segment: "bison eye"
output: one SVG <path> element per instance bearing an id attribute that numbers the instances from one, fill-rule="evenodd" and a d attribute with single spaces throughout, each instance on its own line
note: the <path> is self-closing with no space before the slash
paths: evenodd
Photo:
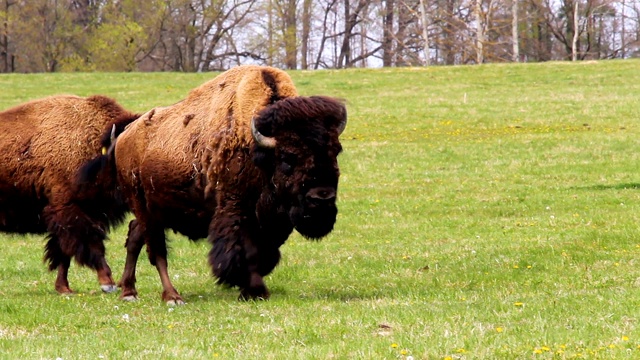
<path id="1" fill-rule="evenodd" d="M 287 153 L 280 155 L 281 164 L 280 162 L 280 167 L 283 173 L 290 175 L 296 163 L 296 156 L 293 154 Z"/>
<path id="2" fill-rule="evenodd" d="M 280 167 L 281 167 L 282 172 L 287 175 L 289 175 L 291 174 L 293 169 L 291 165 L 287 163 L 283 162 Z"/>

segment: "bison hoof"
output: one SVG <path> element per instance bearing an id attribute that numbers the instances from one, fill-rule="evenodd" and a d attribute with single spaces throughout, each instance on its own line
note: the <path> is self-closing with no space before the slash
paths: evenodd
<path id="1" fill-rule="evenodd" d="M 105 293 L 112 293 L 117 291 L 118 289 L 118 287 L 116 285 L 112 284 L 109 284 L 105 285 L 101 285 L 101 290 Z"/>
<path id="2" fill-rule="evenodd" d="M 73 295 L 74 293 L 69 287 L 65 286 L 56 286 L 56 291 L 61 295 Z"/>
<path id="3" fill-rule="evenodd" d="M 138 300 L 138 297 L 135 295 L 128 295 L 127 296 L 123 296 L 120 298 L 124 301 L 131 302 L 133 302 Z"/>
<path id="4" fill-rule="evenodd" d="M 257 300 L 259 301 L 264 300 L 268 300 L 270 296 L 269 292 L 265 290 L 266 291 L 252 291 L 248 289 L 243 289 L 240 294 L 238 298 L 238 300 L 242 301 Z"/>
<path id="5" fill-rule="evenodd" d="M 167 306 L 173 307 L 174 306 L 181 306 L 185 305 L 185 302 L 181 299 L 177 299 L 173 300 L 169 300 L 166 302 Z"/>

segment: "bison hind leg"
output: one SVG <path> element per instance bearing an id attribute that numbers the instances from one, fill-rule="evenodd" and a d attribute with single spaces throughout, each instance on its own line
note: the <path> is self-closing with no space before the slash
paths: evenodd
<path id="1" fill-rule="evenodd" d="M 68 278 L 68 272 L 70 265 L 70 256 L 65 255 L 61 248 L 57 236 L 50 235 L 45 246 L 44 261 L 48 262 L 48 269 L 51 271 L 57 269 L 57 275 L 55 283 L 55 290 L 61 294 L 69 294 L 73 293 L 69 285 Z"/>
<path id="2" fill-rule="evenodd" d="M 53 271 L 66 261 L 70 261 L 70 256 L 66 255 L 61 248 L 57 236 L 49 235 L 44 251 L 44 256 L 43 260 L 48 264 L 49 271 Z"/>
<path id="3" fill-rule="evenodd" d="M 56 288 L 61 284 L 66 283 L 68 288 L 67 276 L 70 260 L 72 256 L 79 265 L 85 266 L 96 270 L 101 289 L 105 292 L 112 292 L 117 290 L 110 268 L 105 258 L 105 251 L 104 240 L 106 236 L 104 229 L 106 225 L 95 221 L 88 216 L 76 204 L 57 207 L 51 206 L 46 207 L 44 213 L 48 225 L 49 239 L 45 248 L 45 260 L 49 262 L 49 270 L 58 269 L 58 279 L 56 283 Z"/>

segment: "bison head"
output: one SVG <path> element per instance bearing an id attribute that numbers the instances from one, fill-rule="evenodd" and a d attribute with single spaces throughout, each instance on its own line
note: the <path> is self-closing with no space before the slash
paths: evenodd
<path id="1" fill-rule="evenodd" d="M 270 200 L 281 215 L 285 215 L 296 230 L 307 238 L 318 239 L 328 234 L 333 228 L 337 214 L 336 200 L 339 172 L 337 157 L 342 149 L 339 138 L 346 125 L 346 110 L 343 103 L 331 98 L 316 96 L 287 98 L 276 102 L 263 110 L 252 120 L 251 127 L 256 146 L 254 160 L 269 176 L 269 194 Z"/>

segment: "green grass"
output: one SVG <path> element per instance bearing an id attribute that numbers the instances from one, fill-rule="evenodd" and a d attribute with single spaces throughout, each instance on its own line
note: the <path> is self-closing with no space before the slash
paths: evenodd
<path id="1" fill-rule="evenodd" d="M 393 69 L 290 72 L 302 95 L 327 94 L 347 99 L 350 120 L 343 138 L 338 222 L 334 233 L 320 242 L 307 242 L 295 233 L 282 248 L 283 261 L 267 279 L 273 297 L 267 302 L 236 302 L 237 291 L 215 286 L 206 263 L 207 242 L 191 243 L 172 233 L 169 271 L 188 305 L 169 309 L 160 300 L 160 283 L 156 272 L 142 256 L 138 274 L 139 302 L 122 303 L 115 294 L 100 294 L 94 273 L 72 265 L 70 282 L 78 294 L 70 297 L 56 295 L 53 289 L 55 274 L 47 272 L 42 262 L 42 236 L 1 235 L 0 244 L 0 358 L 63 359 L 89 358 L 386 359 L 494 359 L 640 358 L 640 125 L 640 61 L 525 64 Z M 0 108 L 55 93 L 107 94 L 136 112 L 177 101 L 214 74 L 53 74 L 0 76 Z M 114 232 L 108 246 L 108 258 L 117 277 L 123 269 L 125 226 Z"/>

